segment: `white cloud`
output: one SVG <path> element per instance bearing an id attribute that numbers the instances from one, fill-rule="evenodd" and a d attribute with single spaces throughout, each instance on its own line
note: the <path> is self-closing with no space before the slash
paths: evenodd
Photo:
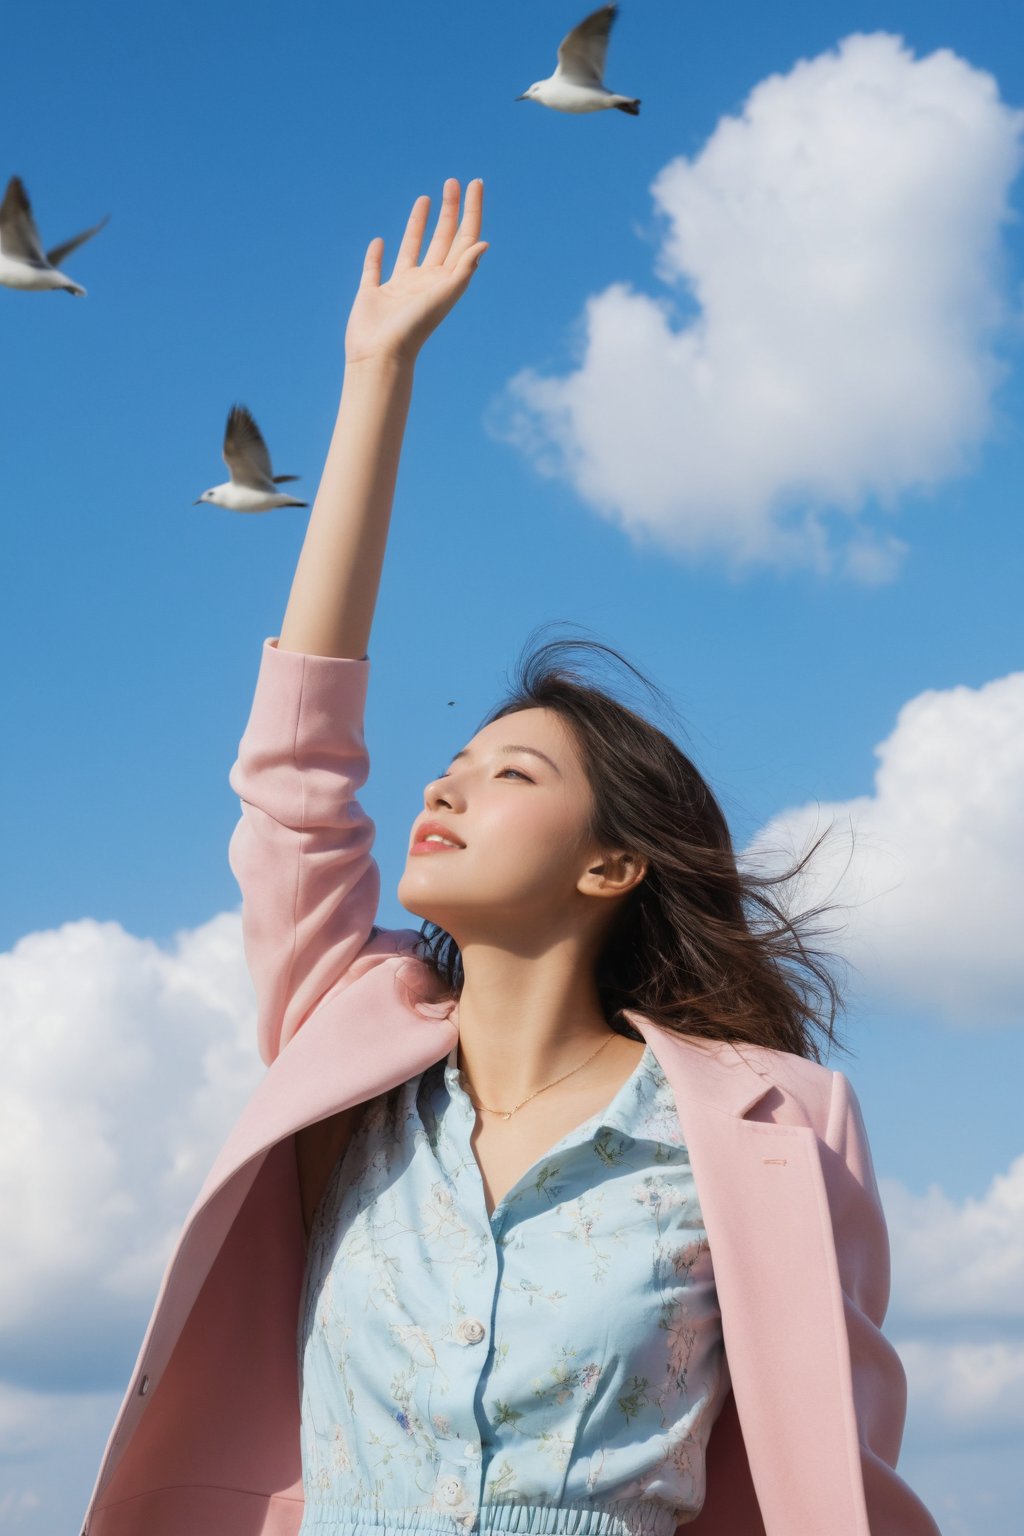
<path id="1" fill-rule="evenodd" d="M 991 1435 L 1018 1440 L 1024 1425 L 1024 1344 L 1019 1342 L 951 1343 L 915 1340 L 894 1341 L 907 1373 L 909 1394 L 908 1421 L 912 1418 L 916 1440 L 926 1443 L 951 1437 L 959 1444 L 971 1439 L 982 1442 Z"/>
<path id="2" fill-rule="evenodd" d="M 0 958 L 0 993 L 4 1070 L 0 1083 L 0 1239 L 5 1261 L 0 1271 L 0 1374 L 23 1385 L 48 1388 L 107 1387 L 130 1366 L 173 1242 L 218 1148 L 263 1070 L 256 1051 L 253 991 L 242 951 L 240 913 L 223 913 L 195 930 L 178 933 L 171 951 L 127 933 L 119 924 L 86 919 L 27 936 Z"/>
<path id="3" fill-rule="evenodd" d="M 1020 1326 L 1024 1319 L 1024 1154 L 993 1180 L 983 1196 L 954 1201 L 937 1184 L 917 1195 L 894 1179 L 879 1181 L 892 1247 L 893 1295 L 885 1328 L 905 1365 L 909 1389 L 908 1424 L 918 1449 L 941 1444 L 980 1445 L 1018 1437 L 1024 1426 L 1024 1343 Z"/>
<path id="4" fill-rule="evenodd" d="M 835 817 L 836 827 L 793 897 L 798 906 L 829 899 L 845 904 L 846 931 L 840 945 L 857 968 L 862 982 L 873 997 L 929 1010 L 966 1025 L 1024 1021 L 1024 956 L 1020 920 L 1020 873 L 1024 859 L 1024 673 L 1015 673 L 974 689 L 964 686 L 924 692 L 902 707 L 892 734 L 875 751 L 879 761 L 873 793 L 844 802 L 809 805 L 782 813 L 762 830 L 745 856 L 753 863 L 775 862 L 777 857 L 801 851 Z"/>
<path id="5" fill-rule="evenodd" d="M 1000 1326 L 1011 1320 L 1024 1323 L 1024 1155 L 1016 1158 L 1007 1171 L 996 1176 L 983 1197 L 954 1202 L 937 1184 L 918 1196 L 895 1180 L 881 1180 L 882 1195 L 891 1237 L 894 1275 L 893 1316 L 902 1322 Z M 995 1355 L 989 1360 L 992 1373 L 998 1363 Z M 1020 1359 L 1024 1360 L 1024 1341 L 1019 1346 Z"/>
<path id="6" fill-rule="evenodd" d="M 848 37 L 835 49 L 758 84 L 738 118 L 723 118 L 696 158 L 679 157 L 661 169 L 650 190 L 667 224 L 655 271 L 673 292 L 654 299 L 619 281 L 587 300 L 579 365 L 563 376 L 542 376 L 529 367 L 515 376 L 490 416 L 494 434 L 523 446 L 544 473 L 563 475 L 595 510 L 642 540 L 685 553 L 716 551 L 732 563 L 842 565 L 852 578 L 873 583 L 891 578 L 905 549 L 877 512 L 874 526 L 856 513 L 873 497 L 889 512 L 900 495 L 962 471 L 989 427 L 992 391 L 1001 374 L 992 339 L 1003 314 L 1000 238 L 1009 189 L 1020 164 L 1024 115 L 1001 103 L 995 79 L 944 48 L 918 60 L 898 37 L 881 33 Z"/>

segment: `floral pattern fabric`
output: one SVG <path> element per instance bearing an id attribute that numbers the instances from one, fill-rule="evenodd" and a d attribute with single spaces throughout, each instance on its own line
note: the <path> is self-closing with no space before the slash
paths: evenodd
<path id="1" fill-rule="evenodd" d="M 328 1183 L 312 1224 L 298 1329 L 305 1512 L 299 1536 L 348 1536 L 386 1529 L 457 1536 L 460 1531 L 570 1532 L 580 1536 L 667 1536 L 699 1512 L 704 1496 L 704 1449 L 729 1383 L 712 1264 L 674 1095 L 649 1045 L 610 1103 L 553 1145 L 487 1213 L 482 1179 L 470 1142 L 476 1114 L 457 1070 L 457 1044 L 446 1058 L 371 1103 Z"/>

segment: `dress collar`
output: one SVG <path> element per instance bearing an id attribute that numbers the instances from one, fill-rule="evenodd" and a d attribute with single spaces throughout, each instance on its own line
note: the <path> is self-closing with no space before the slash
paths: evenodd
<path id="1" fill-rule="evenodd" d="M 633 1139 L 683 1146 L 684 1140 L 679 1123 L 675 1096 L 655 1053 L 648 1043 L 631 1072 L 621 1084 L 609 1102 L 569 1133 L 574 1137 L 585 1132 L 592 1138 L 603 1130 L 616 1131 Z M 444 1081 L 449 1095 L 466 1093 L 457 1064 L 458 1042 L 456 1038 L 444 1062 Z"/>

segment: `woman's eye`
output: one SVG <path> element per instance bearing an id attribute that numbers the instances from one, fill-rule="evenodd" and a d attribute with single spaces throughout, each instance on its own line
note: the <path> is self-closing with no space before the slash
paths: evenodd
<path id="1" fill-rule="evenodd" d="M 526 782 L 534 782 L 530 777 L 520 770 L 509 767 L 500 771 L 498 775 L 499 777 L 509 773 L 515 774 Z M 431 782 L 435 782 L 448 776 L 447 771 L 437 775 Z"/>

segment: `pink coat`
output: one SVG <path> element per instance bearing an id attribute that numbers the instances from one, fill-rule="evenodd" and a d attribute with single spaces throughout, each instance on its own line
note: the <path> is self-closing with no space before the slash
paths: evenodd
<path id="1" fill-rule="evenodd" d="M 375 827 L 354 797 L 369 772 L 362 724 L 370 661 L 316 657 L 280 650 L 266 639 L 252 709 L 229 780 L 243 803 L 228 855 L 243 895 L 243 935 L 257 999 L 259 1050 L 268 1068 L 218 1155 L 186 1219 L 165 1273 L 128 1387 L 105 1450 L 82 1530 L 94 1536 L 295 1536 L 303 1512 L 296 1333 L 305 1248 L 294 1147 L 295 1130 L 400 1084 L 446 1054 L 457 1037 L 458 1013 L 426 965 L 409 953 L 418 932 L 374 928 L 381 882 L 371 851 Z M 698 1043 L 631 1013 L 629 1019 L 655 1052 L 675 1092 L 709 1236 L 733 1389 L 711 1434 L 705 1509 L 687 1528 L 697 1536 L 939 1536 L 926 1509 L 895 1471 L 905 1415 L 905 1376 L 895 1351 L 879 1331 L 890 1291 L 888 1240 L 859 1106 L 843 1074 L 784 1052 Z"/>

